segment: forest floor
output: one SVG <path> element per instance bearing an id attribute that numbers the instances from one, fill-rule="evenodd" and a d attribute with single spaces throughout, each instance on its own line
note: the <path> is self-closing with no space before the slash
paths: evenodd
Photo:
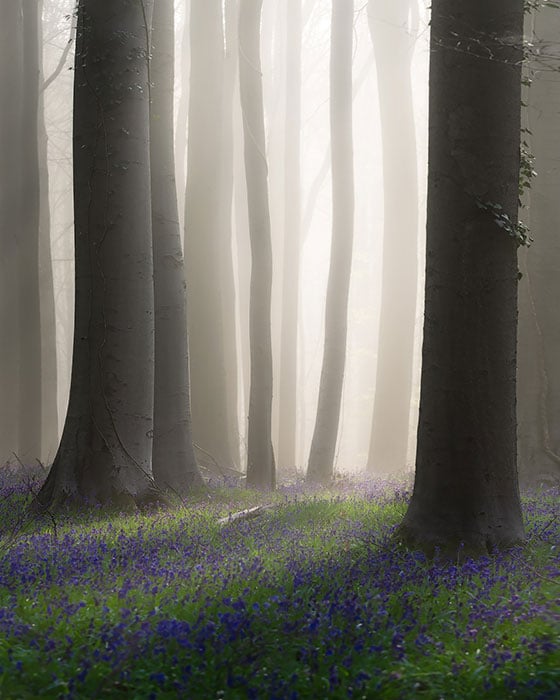
<path id="1" fill-rule="evenodd" d="M 291 700 L 296 698 L 423 699 L 554 699 L 560 697 L 559 611 L 558 600 L 559 549 L 558 488 L 526 493 L 523 500 L 528 539 L 527 546 L 475 561 L 453 564 L 427 560 L 421 555 L 396 548 L 389 537 L 404 513 L 409 494 L 406 484 L 344 481 L 329 491 L 310 491 L 297 482 L 281 487 L 272 496 L 226 487 L 211 489 L 203 499 L 172 511 L 109 515 L 98 509 L 39 520 L 25 517 L 25 506 L 39 483 L 36 474 L 26 478 L 0 470 L 0 698 L 150 698 Z M 231 513 L 265 504 L 273 504 L 253 518 L 229 519 Z"/>

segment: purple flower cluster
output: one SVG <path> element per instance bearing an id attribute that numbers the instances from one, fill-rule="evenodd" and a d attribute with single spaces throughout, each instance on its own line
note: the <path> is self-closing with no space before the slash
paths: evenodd
<path id="1" fill-rule="evenodd" d="M 105 522 L 94 515 L 79 526 L 65 520 L 57 527 L 24 532 L 4 547 L 0 561 L 0 676 L 8 697 L 35 697 L 39 688 L 45 697 L 116 697 L 301 698 L 424 697 L 556 698 L 552 657 L 559 650 L 553 632 L 559 621 L 546 593 L 558 570 L 558 556 L 552 546 L 559 527 L 554 522 L 554 499 L 535 496 L 527 501 L 528 534 L 550 551 L 538 567 L 522 549 L 456 565 L 426 560 L 423 555 L 394 548 L 389 537 L 408 494 L 402 486 L 391 501 L 388 485 L 369 484 L 356 494 L 346 484 L 336 496 L 296 493 L 293 486 L 278 495 L 279 508 L 254 519 L 218 526 L 224 507 L 193 506 L 178 514 L 139 515 Z M 14 490 L 1 496 L 14 499 Z"/>

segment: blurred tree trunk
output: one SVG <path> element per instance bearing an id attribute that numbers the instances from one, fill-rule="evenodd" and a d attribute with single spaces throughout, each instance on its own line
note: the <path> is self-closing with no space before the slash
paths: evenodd
<path id="1" fill-rule="evenodd" d="M 517 222 L 523 10 L 523 0 L 486 0 L 484 4 L 463 0 L 434 0 L 432 5 L 431 40 L 426 298 L 419 426 L 415 485 L 410 505 L 399 531 L 402 541 L 432 553 L 438 546 L 445 555 L 457 557 L 459 544 L 464 543 L 464 553 L 474 555 L 519 542 L 524 537 L 518 486 L 516 462 L 516 410 L 515 387 L 516 359 L 517 269 L 516 240 L 500 227 L 490 204 L 499 205 L 512 222 Z"/>
<path id="2" fill-rule="evenodd" d="M 301 63 L 302 39 L 302 13 L 301 0 L 286 0 L 287 19 L 285 133 L 284 171 L 285 178 L 284 191 L 284 241 L 282 277 L 281 331 L 279 393 L 279 433 L 278 462 L 280 467 L 294 467 L 296 462 L 297 372 L 299 286 L 301 239 L 301 170 L 300 165 L 302 68 Z"/>
<path id="3" fill-rule="evenodd" d="M 330 98 L 333 223 L 329 273 L 326 298 L 324 351 L 315 426 L 311 444 L 307 474 L 308 481 L 324 483 L 332 480 L 340 414 L 346 354 L 348 302 L 353 244 L 354 210 L 353 141 L 352 122 L 352 62 L 354 5 L 353 0 L 339 0 L 333 3 L 332 14 L 332 38 L 330 70 L 331 89 Z"/>
<path id="4" fill-rule="evenodd" d="M 175 176 L 173 142 L 174 31 L 174 5 L 164 0 L 155 0 L 152 24 L 151 96 L 150 113 L 150 153 L 152 208 L 152 229 L 154 268 L 155 348 L 153 475 L 159 487 L 184 495 L 203 484 L 196 461 L 192 442 L 187 331 L 187 307 L 185 269 L 180 236 Z"/>
<path id="5" fill-rule="evenodd" d="M 553 477 L 560 478 L 560 371 L 557 360 L 560 349 L 560 316 L 552 300 L 560 297 L 560 241 L 557 236 L 560 219 L 560 171 L 558 165 L 560 161 L 560 53 L 556 47 L 560 33 L 560 11 L 556 8 L 544 7 L 533 15 L 534 28 L 531 40 L 539 51 L 530 65 L 532 80 L 528 93 L 528 122 L 530 146 L 535 159 L 538 176 L 531 184 L 529 214 L 534 243 L 521 257 L 522 276 L 519 292 L 518 433 L 520 474 L 524 482 L 534 482 Z"/>
<path id="6" fill-rule="evenodd" d="M 268 192 L 260 50 L 260 23 L 263 0 L 241 0 L 239 22 L 239 56 L 240 88 L 244 133 L 244 148 L 252 260 L 250 302 L 250 338 L 251 372 L 247 458 L 247 485 L 263 488 L 272 488 L 275 484 L 275 464 L 271 433 L 272 393 L 273 389 L 271 331 L 272 252 Z"/>
<path id="7" fill-rule="evenodd" d="M 186 167 L 188 132 L 190 63 L 191 48 L 190 43 L 190 0 L 184 0 L 184 22 L 182 30 L 180 72 L 180 95 L 178 105 L 175 138 L 175 151 L 178 210 L 182 245 L 184 251 L 184 231 L 185 225 L 184 218 L 186 183 Z"/>
<path id="8" fill-rule="evenodd" d="M 61 444 L 48 477 L 37 498 L 38 507 L 53 507 L 69 501 L 94 500 L 126 507 L 160 498 L 152 476 L 153 395 L 154 389 L 154 304 L 149 153 L 149 80 L 148 63 L 151 2 L 131 3 L 127 0 L 112 0 L 111 4 L 82 0 L 79 4 L 74 89 L 74 185 L 76 292 L 73 361 L 69 404 Z"/>
<path id="9" fill-rule="evenodd" d="M 234 151 L 234 127 L 233 108 L 235 91 L 238 74 L 238 0 L 224 0 L 224 14 L 225 46 L 222 103 L 222 129 L 221 174 L 220 191 L 223 199 L 220 209 L 222 216 L 221 230 L 222 240 L 219 250 L 219 264 L 223 311 L 222 309 L 225 356 L 228 440 L 233 464 L 238 467 L 241 463 L 238 406 L 238 357 L 236 315 L 236 294 L 234 276 L 233 247 Z"/>
<path id="10" fill-rule="evenodd" d="M 368 6 L 369 27 L 375 54 L 382 135 L 384 200 L 384 227 L 381 306 L 374 406 L 367 469 L 379 473 L 392 473 L 404 470 L 406 465 L 409 429 L 418 270 L 418 195 L 416 142 L 411 74 L 411 64 L 415 38 L 409 31 L 409 14 L 416 0 L 370 0 Z"/>
<path id="11" fill-rule="evenodd" d="M 57 365 L 56 322 L 51 242 L 48 158 L 47 149 L 48 143 L 44 109 L 44 94 L 45 84 L 42 59 L 42 47 L 43 31 L 39 29 L 39 58 L 40 80 L 38 111 L 39 194 L 40 198 L 39 217 L 39 276 L 41 331 L 41 374 L 42 388 L 41 392 L 42 404 L 41 408 L 42 420 L 41 432 L 42 440 L 41 458 L 49 464 L 52 463 L 58 444 L 58 388 Z M 41 0 L 38 11 L 41 18 L 43 4 Z"/>
<path id="12" fill-rule="evenodd" d="M 231 407 L 228 402 L 226 368 L 226 354 L 230 348 L 226 346 L 220 260 L 224 257 L 222 169 L 224 39 L 222 4 L 221 0 L 206 0 L 191 3 L 191 24 L 190 29 L 191 63 L 188 153 L 185 222 L 185 255 L 189 288 L 189 307 L 188 322 L 191 368 L 191 394 L 194 443 L 208 453 L 221 465 L 231 466 L 234 462 L 235 451 L 229 440 Z"/>
<path id="13" fill-rule="evenodd" d="M 22 229 L 20 200 L 22 196 L 21 177 L 22 158 L 20 137 L 23 118 L 23 41 L 22 2 L 17 0 L 1 0 L 0 5 L 2 20 L 0 24 L 0 43 L 3 53 L 3 59 L 0 63 L 0 89 L 3 96 L 0 112 L 0 221 L 0 326 L 3 332 L 0 344 L 0 452 L 0 464 L 13 460 L 13 453 L 19 449 L 18 423 L 20 415 L 19 406 L 19 358 L 20 354 L 19 309 L 19 251 Z"/>

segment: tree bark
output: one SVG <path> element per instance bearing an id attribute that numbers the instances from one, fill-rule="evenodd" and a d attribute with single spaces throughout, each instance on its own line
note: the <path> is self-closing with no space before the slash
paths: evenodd
<path id="1" fill-rule="evenodd" d="M 560 321 L 556 307 L 551 302 L 560 292 L 558 273 L 560 262 L 560 247 L 557 232 L 560 215 L 560 174 L 558 167 L 560 155 L 560 53 L 555 49 L 560 31 L 560 10 L 544 7 L 533 16 L 534 32 L 530 39 L 539 52 L 529 65 L 532 73 L 532 81 L 528 93 L 528 121 L 530 147 L 535 158 L 538 175 L 532 183 L 530 192 L 529 221 L 534 243 L 523 255 L 521 269 L 523 276 L 520 283 L 518 390 L 518 441 L 521 479 L 529 483 L 560 477 L 560 372 L 557 365 L 557 357 L 560 350 Z"/>
<path id="2" fill-rule="evenodd" d="M 332 186 L 333 220 L 330 266 L 327 287 L 324 351 L 316 419 L 311 445 L 306 480 L 324 483 L 332 480 L 340 414 L 346 354 L 348 302 L 352 257 L 354 210 L 353 143 L 352 120 L 352 64 L 354 0 L 339 0 L 333 3 L 332 14 L 332 40 L 330 65 L 331 85 L 330 108 L 332 157 Z"/>
<path id="3" fill-rule="evenodd" d="M 0 464 L 13 460 L 13 453 L 19 449 L 18 423 L 19 415 L 19 346 L 20 342 L 19 323 L 19 260 L 20 198 L 22 193 L 21 182 L 21 138 L 23 86 L 23 31 L 21 2 L 16 0 L 3 0 L 0 4 L 3 19 L 0 23 L 0 42 L 3 52 L 3 59 L 0 63 L 0 89 L 4 97 L 0 111 L 0 198 L 0 243 L 2 252 L 0 256 L 0 322 L 2 330 L 2 339 L 0 343 L 0 395 L 4 398 L 0 403 Z"/>
<path id="4" fill-rule="evenodd" d="M 42 442 L 42 452 L 41 457 L 46 463 L 51 464 L 57 449 L 59 437 L 58 414 L 58 381 L 57 358 L 56 317 L 53 270 L 51 248 L 51 227 L 49 194 L 48 139 L 45 121 L 44 100 L 45 83 L 43 69 L 42 56 L 39 60 L 41 83 L 39 91 L 38 120 L 39 191 L 40 195 L 39 220 L 39 275 L 41 334 L 41 375 L 42 387 L 41 394 L 42 404 L 41 408 L 42 422 L 41 430 Z M 39 5 L 39 17 L 44 3 L 40 0 Z"/>
<path id="5" fill-rule="evenodd" d="M 219 263 L 225 357 L 227 418 L 228 442 L 233 465 L 239 467 L 241 463 L 238 405 L 238 358 L 236 312 L 237 311 L 233 255 L 233 209 L 234 187 L 234 126 L 233 107 L 236 83 L 238 76 L 238 0 L 226 0 L 224 4 L 224 30 L 225 44 L 222 100 L 221 171 L 220 191 L 222 199 L 220 208 L 222 219 L 220 230 L 222 239 L 219 248 Z"/>
<path id="6" fill-rule="evenodd" d="M 74 92 L 74 128 L 73 135 L 76 285 L 74 349 L 69 405 L 61 443 L 49 475 L 37 498 L 38 507 L 54 507 L 73 501 L 93 500 L 125 507 L 159 498 L 152 475 L 153 398 L 154 378 L 154 302 L 149 154 L 149 83 L 148 64 L 151 3 L 114 0 L 109 4 L 83 0 L 79 3 Z"/>
<path id="7" fill-rule="evenodd" d="M 516 402 L 515 398 L 517 281 L 516 241 L 500 226 L 491 205 L 500 205 L 513 223 L 517 222 L 523 10 L 523 0 L 488 0 L 482 4 L 465 0 L 433 0 L 431 42 L 426 295 L 420 409 L 415 484 L 410 506 L 400 527 L 399 537 L 410 545 L 432 553 L 438 546 L 445 554 L 455 557 L 462 542 L 466 554 L 483 553 L 519 542 L 524 537 L 516 468 Z"/>
<path id="8" fill-rule="evenodd" d="M 271 319 L 272 253 L 265 139 L 260 50 L 260 24 L 263 0 L 241 0 L 239 22 L 239 54 L 240 88 L 244 133 L 244 149 L 252 261 L 250 299 L 250 341 L 251 371 L 247 457 L 247 485 L 260 488 L 273 488 L 275 484 L 275 464 L 271 433 L 273 377 L 272 366 Z"/>
<path id="9" fill-rule="evenodd" d="M 174 13 L 173 4 L 164 0 L 155 0 L 152 24 L 152 37 L 150 127 L 150 148 L 153 252 L 154 260 L 155 348 L 153 475 L 159 487 L 184 495 L 204 484 L 196 462 L 192 440 L 189 381 L 189 360 L 187 336 L 187 307 L 185 269 L 180 236 L 174 162 L 173 137 L 174 29 Z"/>
<path id="10" fill-rule="evenodd" d="M 279 392 L 279 433 L 278 462 L 280 467 L 294 467 L 296 462 L 297 377 L 298 321 L 301 237 L 301 175 L 300 158 L 301 126 L 301 93 L 302 13 L 301 0 L 288 0 L 286 4 L 287 22 L 285 132 L 284 175 L 284 247 L 283 254 Z"/>
<path id="11" fill-rule="evenodd" d="M 416 141 L 412 95 L 411 64 L 414 42 L 408 27 L 408 15 L 415 0 L 396 2 L 392 0 L 370 0 L 368 7 L 369 26 L 375 54 L 381 119 L 384 187 L 384 225 L 381 306 L 374 406 L 367 469 L 379 473 L 394 473 L 406 469 L 411 398 L 418 270 L 418 193 Z"/>
<path id="12" fill-rule="evenodd" d="M 233 466 L 235 451 L 229 443 L 229 414 L 231 410 L 227 396 L 226 355 L 220 261 L 223 255 L 223 199 L 221 183 L 222 173 L 222 141 L 223 127 L 222 116 L 224 52 L 223 16 L 221 0 L 206 0 L 191 3 L 191 24 L 190 28 L 191 62 L 188 156 L 185 220 L 186 224 L 185 241 L 187 276 L 189 287 L 189 311 L 188 322 L 191 366 L 191 396 L 194 443 L 213 455 L 221 466 Z"/>

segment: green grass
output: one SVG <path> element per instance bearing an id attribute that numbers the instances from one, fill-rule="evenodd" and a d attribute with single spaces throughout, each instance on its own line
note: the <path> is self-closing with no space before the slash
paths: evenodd
<path id="1" fill-rule="evenodd" d="M 279 698 L 467 698 L 558 698 L 559 694 L 557 492 L 534 494 L 524 500 L 529 540 L 527 547 L 458 565 L 428 561 L 421 555 L 396 548 L 389 537 L 406 509 L 406 494 L 370 485 L 305 495 L 292 488 L 266 497 L 254 492 L 224 489 L 177 511 L 106 517 L 99 511 L 28 523 L 13 535 L 25 498 L 20 489 L 7 489 L 0 505 L 0 521 L 5 523 L 0 544 L 0 698 Z M 219 518 L 262 502 L 276 506 L 254 519 L 219 525 Z"/>

